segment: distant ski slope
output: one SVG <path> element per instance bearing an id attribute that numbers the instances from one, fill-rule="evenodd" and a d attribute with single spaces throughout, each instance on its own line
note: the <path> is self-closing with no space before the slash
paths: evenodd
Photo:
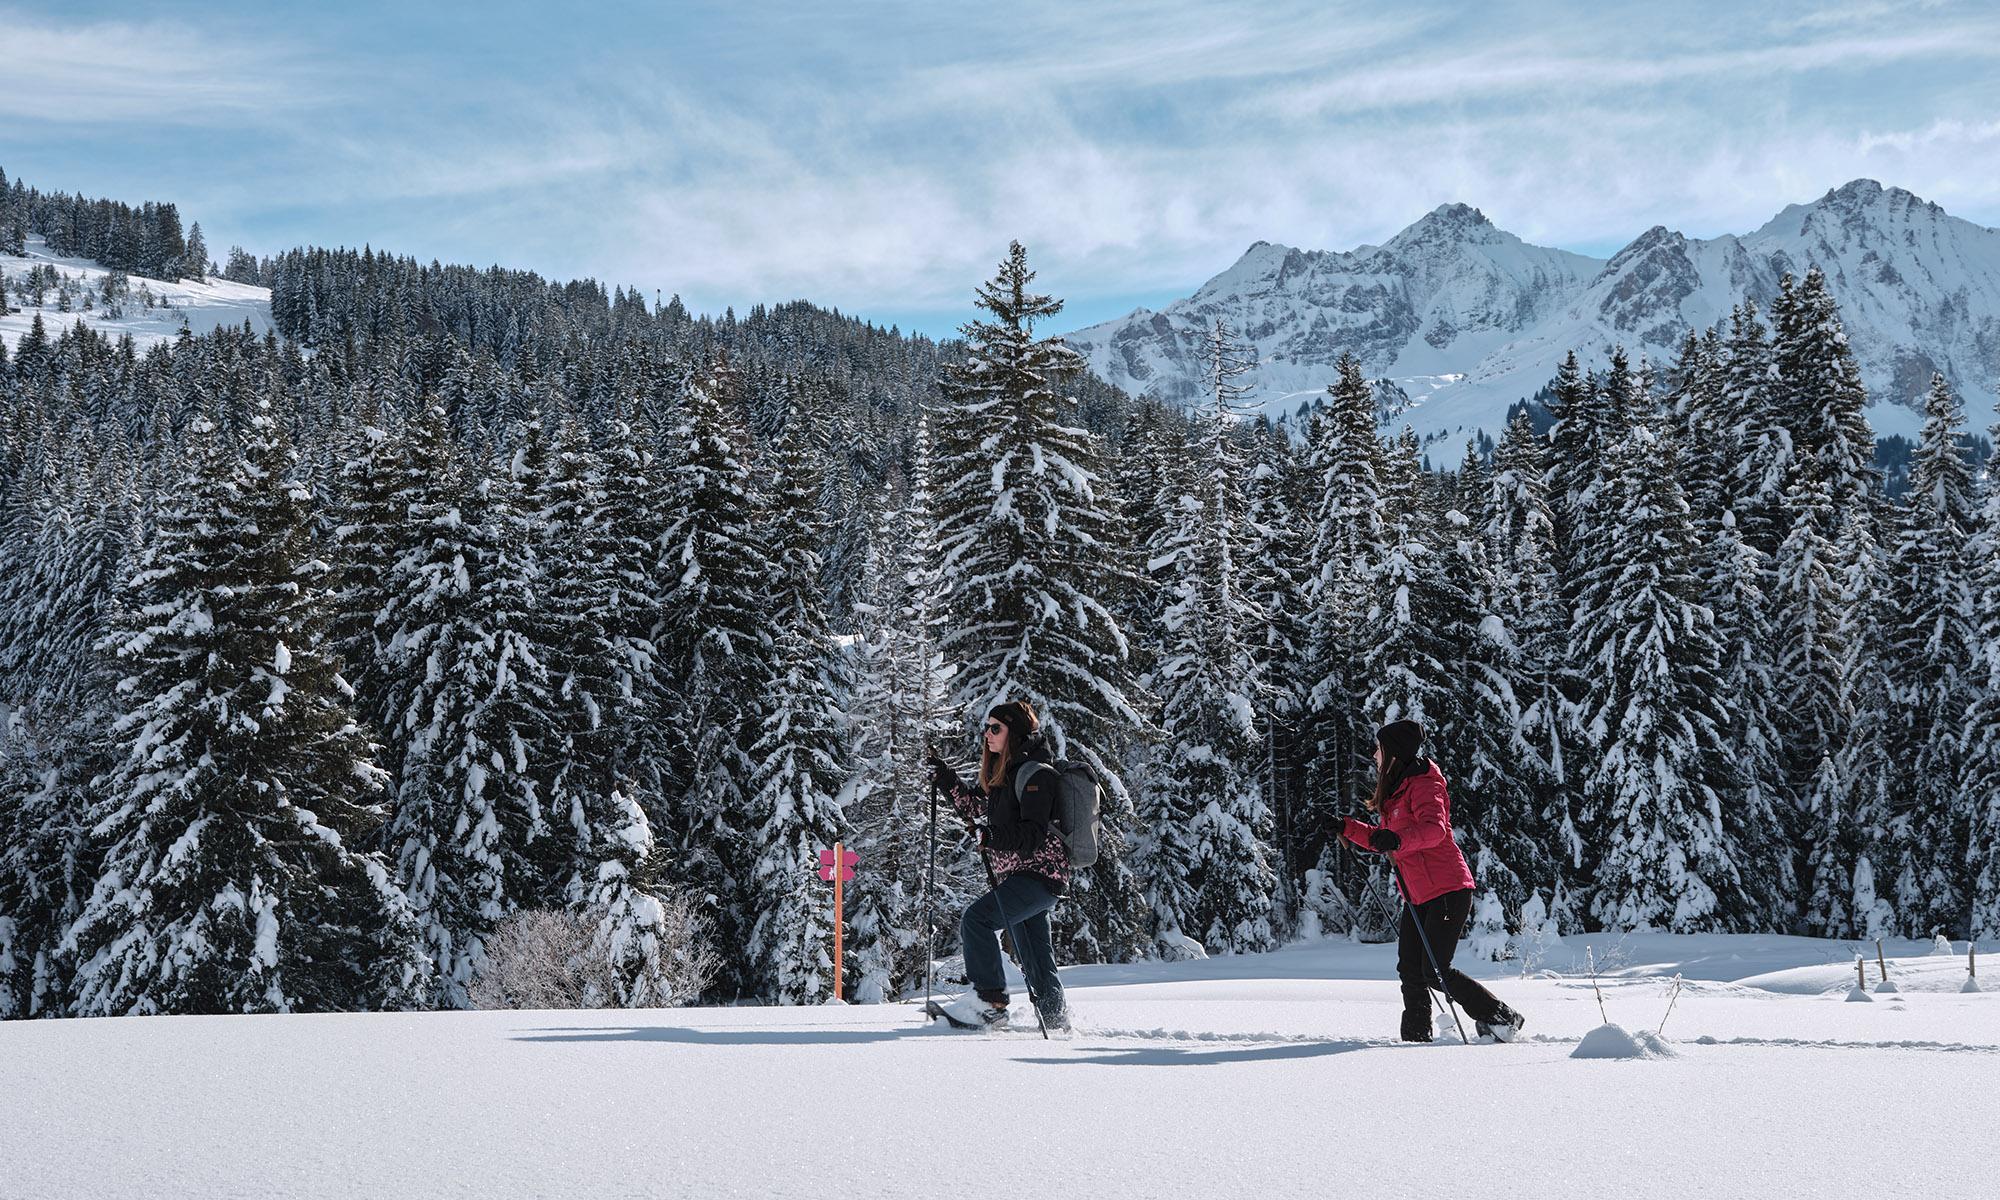
<path id="1" fill-rule="evenodd" d="M 12 352 L 39 314 L 51 340 L 79 320 L 112 338 L 129 333 L 142 353 L 150 345 L 177 337 L 183 325 L 197 335 L 222 326 L 241 326 L 246 319 L 260 335 L 272 329 L 269 289 L 212 278 L 206 284 L 188 280 L 169 282 L 128 275 L 133 297 L 125 302 L 123 319 L 107 319 L 102 308 L 59 313 L 53 290 L 40 308 L 25 304 L 15 293 L 15 286 L 32 266 L 52 266 L 63 275 L 80 279 L 94 294 L 109 271 L 92 261 L 52 255 L 42 237 L 33 234 L 26 240 L 26 256 L 0 255 L 0 273 L 5 273 L 8 309 L 19 309 L 0 317 L 0 337 Z M 142 284 L 156 296 L 156 306 L 148 311 L 138 296 Z"/>

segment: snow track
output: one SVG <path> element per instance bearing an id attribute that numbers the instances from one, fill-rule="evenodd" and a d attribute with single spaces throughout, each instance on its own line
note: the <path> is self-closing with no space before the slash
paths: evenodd
<path id="1" fill-rule="evenodd" d="M 1845 1005 L 1841 994 L 1765 991 L 1724 977 L 1852 968 L 1852 946 L 1796 938 L 1636 936 L 1569 939 L 1524 979 L 1519 964 L 1463 964 L 1529 1017 L 1533 1031 L 1513 1045 L 1399 1044 L 1392 948 L 1328 940 L 1256 956 L 1064 970 L 1078 1030 L 1045 1042 L 1030 1022 L 1000 1034 L 948 1032 L 921 1023 L 911 1005 L 111 1019 L 0 1024 L 0 1198 L 325 1197 L 884 1197 L 914 1200 L 1033 1191 L 1087 1197 L 1604 1197 L 1802 1197 L 1846 1194 L 1862 1179 L 1870 1196 L 2000 1195 L 1989 1126 L 2000 1096 L 2000 997 L 1914 990 L 1884 1004 Z M 1634 1031 L 1658 1029 L 1675 972 L 1708 977 L 1683 991 L 1664 1028 L 1673 1056 L 1613 1063 L 1570 1058 L 1583 1036 L 1606 1022 L 1594 988 L 1571 971 L 1587 945 L 1621 973 L 1599 979 L 1609 1020 Z M 1874 1170 L 1881 1147 L 1922 1148 L 1922 1171 Z M 1921 946 L 1895 943 L 1889 972 L 1919 977 Z"/>

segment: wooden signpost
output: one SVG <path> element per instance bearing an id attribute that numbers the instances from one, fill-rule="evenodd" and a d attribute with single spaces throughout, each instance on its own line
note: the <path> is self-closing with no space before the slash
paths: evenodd
<path id="1" fill-rule="evenodd" d="M 844 934 L 843 881 L 854 878 L 854 867 L 858 860 L 858 854 L 845 850 L 843 844 L 837 843 L 832 850 L 821 850 L 819 875 L 822 880 L 831 880 L 834 885 L 834 927 L 833 999 L 842 1000 Z"/>

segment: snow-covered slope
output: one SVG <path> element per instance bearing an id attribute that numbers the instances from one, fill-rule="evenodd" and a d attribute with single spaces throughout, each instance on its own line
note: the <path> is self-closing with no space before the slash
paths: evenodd
<path id="1" fill-rule="evenodd" d="M 155 280 L 136 275 L 128 277 L 131 294 L 122 301 L 123 317 L 112 318 L 102 303 L 101 286 L 109 271 L 92 261 L 53 255 L 39 235 L 26 239 L 26 256 L 0 255 L 0 274 L 5 276 L 5 313 L 0 315 L 0 336 L 11 352 L 39 314 L 51 340 L 78 320 L 113 338 L 130 333 L 141 351 L 151 344 L 176 337 L 183 326 L 200 335 L 223 325 L 240 326 L 246 319 L 259 335 L 272 329 L 269 289 L 212 278 L 207 282 Z M 16 294 L 15 287 L 35 267 L 51 267 L 92 294 L 93 306 L 86 311 L 73 301 L 73 312 L 59 312 L 56 291 L 49 290 L 39 308 Z M 155 299 L 151 309 L 144 303 L 142 288 Z"/>
<path id="2" fill-rule="evenodd" d="M 100 1019 L 0 1023 L 0 1197 L 703 1197 L 962 1197 L 1017 1194 L 1104 1197 L 1659 1197 L 1976 1196 L 2000 1194 L 1990 1123 L 2000 1088 L 2000 996 L 1948 990 L 1964 959 L 1928 956 L 1924 943 L 1890 943 L 1890 971 L 1905 990 L 1849 1004 L 1854 946 L 1794 937 L 1572 937 L 1530 963 L 1467 965 L 1530 1019 L 1524 1040 L 1512 1045 L 1398 1044 L 1392 947 L 1316 941 L 1264 955 L 1064 970 L 1080 1032 L 1048 1043 L 1031 1032 L 959 1035 L 922 1026 L 909 1006 Z M 1664 1029 L 1667 1057 L 1630 1062 L 1572 1057 L 1606 1020 L 1636 1033 Z M 1583 969 L 1586 946 L 1603 972 L 1601 1004 Z"/>
<path id="3" fill-rule="evenodd" d="M 1508 406 L 1546 384 L 1570 348 L 1597 364 L 1617 343 L 1659 359 L 1671 358 L 1685 329 L 1713 324 L 1746 294 L 1768 305 L 1782 273 L 1817 265 L 1827 274 L 1875 404 L 1870 414 L 1881 434 L 1915 432 L 1914 405 L 1933 370 L 1942 370 L 1964 396 L 1974 425 L 1991 421 L 2000 378 L 2000 232 L 1964 221 L 1903 190 L 1861 179 L 1784 211 L 1753 233 L 1702 240 L 1655 226 L 1606 261 L 1527 245 L 1461 204 L 1439 208 L 1384 245 L 1341 253 L 1300 251 L 1261 242 L 1226 272 L 1158 314 L 1145 310 L 1068 335 L 1102 377 L 1127 389 L 1182 399 L 1197 387 L 1192 351 L 1200 330 L 1219 316 L 1246 332 L 1262 359 L 1255 398 L 1272 412 L 1287 411 L 1328 384 L 1337 354 L 1352 349 L 1371 376 L 1394 378 L 1416 401 L 1405 419 L 1428 438 L 1456 437 L 1478 428 L 1496 432 Z"/>

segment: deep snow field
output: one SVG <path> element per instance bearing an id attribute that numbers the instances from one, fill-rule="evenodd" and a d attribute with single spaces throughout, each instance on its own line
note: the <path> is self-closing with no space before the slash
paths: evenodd
<path id="1" fill-rule="evenodd" d="M 134 295 L 125 302 L 123 319 L 107 319 L 102 308 L 59 313 L 53 290 L 39 309 L 13 295 L 13 287 L 34 266 L 52 266 L 65 277 L 80 278 L 94 293 L 109 271 L 91 260 L 53 255 L 40 235 L 30 235 L 25 241 L 26 256 L 0 254 L 0 273 L 6 277 L 8 293 L 4 308 L 20 310 L 0 313 L 0 338 L 12 352 L 40 314 L 46 335 L 53 340 L 79 320 L 112 339 L 129 332 L 140 354 L 155 343 L 176 338 L 184 323 L 194 334 L 204 334 L 220 326 L 241 326 L 247 318 L 259 336 L 272 328 L 269 290 L 211 276 L 206 284 L 188 280 L 169 282 L 133 275 L 127 276 Z M 136 296 L 143 283 L 163 303 L 148 311 Z"/>
<path id="2" fill-rule="evenodd" d="M 1915 941 L 1889 945 L 1897 993 L 1851 1003 L 1854 944 L 1781 937 L 1596 935 L 1570 938 L 1535 960 L 1472 967 L 1530 1020 L 1516 1044 L 1397 1044 L 1393 948 L 1326 939 L 1255 956 L 1063 970 L 1079 1031 L 1046 1043 L 1034 1030 L 959 1034 L 920 1023 L 912 1005 L 110 1019 L 0 1023 L 0 1198 L 835 1196 L 944 1198 L 1166 1196 L 1549 1197 L 2000 1196 L 2000 955 L 1985 993 L 1964 994 L 1964 943 L 1948 958 Z M 1633 1034 L 1664 1028 L 1664 1057 L 1607 1061 L 1571 1057 L 1605 1018 L 1583 965 L 1587 947 L 1597 960 L 1608 1018 Z"/>

